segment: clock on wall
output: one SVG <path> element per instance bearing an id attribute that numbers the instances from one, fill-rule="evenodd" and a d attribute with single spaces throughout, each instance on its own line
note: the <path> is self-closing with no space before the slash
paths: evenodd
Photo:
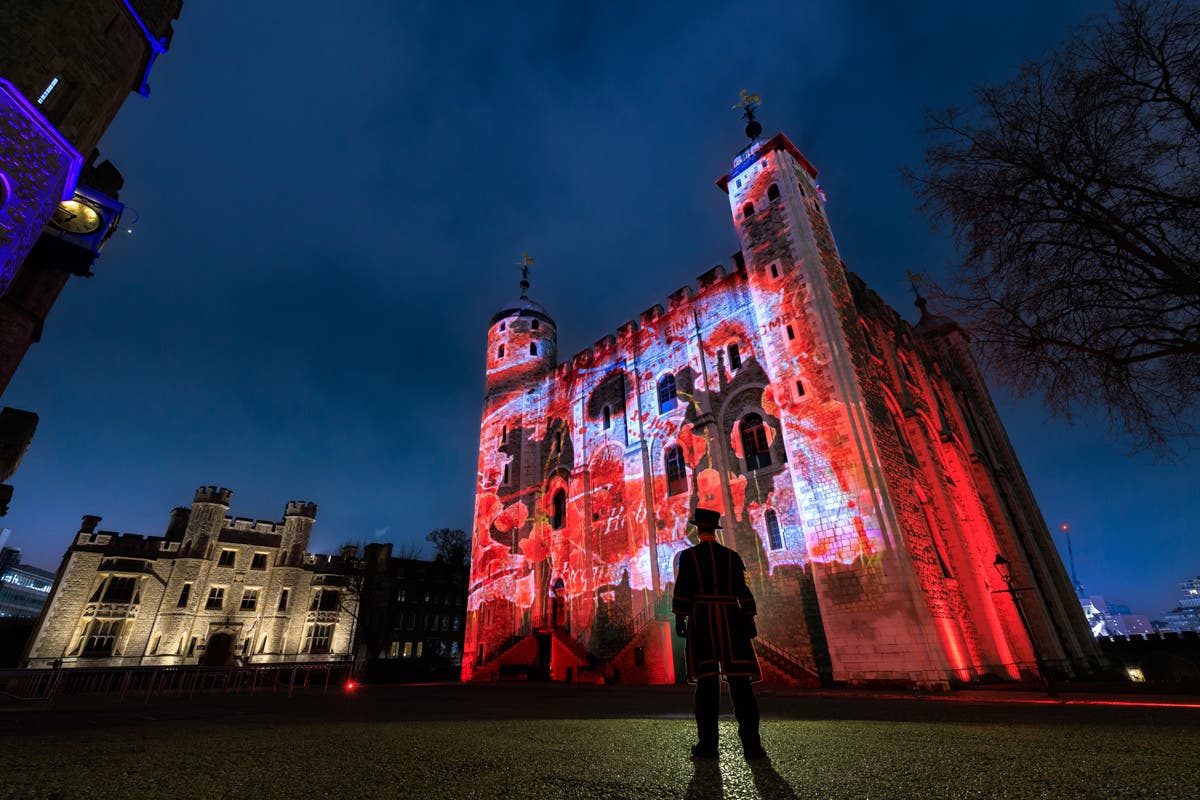
<path id="1" fill-rule="evenodd" d="M 62 201 L 56 208 L 49 223 L 56 228 L 70 233 L 81 234 L 89 234 L 98 230 L 103 223 L 103 219 L 96 209 L 91 206 L 76 199 Z"/>

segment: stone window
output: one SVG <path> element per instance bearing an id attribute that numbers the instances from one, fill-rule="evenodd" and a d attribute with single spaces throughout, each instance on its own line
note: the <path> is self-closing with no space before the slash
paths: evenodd
<path id="1" fill-rule="evenodd" d="M 687 490 L 687 476 L 682 449 L 677 446 L 671 446 L 664 451 L 664 463 L 667 482 L 667 495 L 675 495 Z"/>
<path id="2" fill-rule="evenodd" d="M 330 653 L 334 624 L 313 624 L 307 628 L 305 642 L 301 651 L 316 654 Z"/>
<path id="3" fill-rule="evenodd" d="M 240 610 L 245 611 L 255 611 L 257 607 L 259 592 L 259 588 L 245 588 L 243 592 L 240 606 Z"/>
<path id="4" fill-rule="evenodd" d="M 206 610 L 220 610 L 223 608 L 225 589 L 224 587 L 215 586 L 210 588 L 210 592 L 205 605 Z"/>
<path id="5" fill-rule="evenodd" d="M 502 426 L 502 430 L 500 438 L 500 444 L 503 445 L 507 443 L 507 439 L 508 435 L 507 426 Z"/>
<path id="6" fill-rule="evenodd" d="M 398 658 L 400 651 L 400 641 L 394 641 L 390 643 L 388 654 L 387 658 Z"/>
<path id="7" fill-rule="evenodd" d="M 309 610 L 330 611 L 336 611 L 339 607 L 339 591 L 331 589 L 318 589 L 313 596 L 312 602 Z"/>
<path id="8" fill-rule="evenodd" d="M 115 577 L 110 577 L 104 592 L 102 602 L 107 603 L 136 603 L 139 599 L 136 592 L 138 579 L 130 577 Z"/>
<path id="9" fill-rule="evenodd" d="M 675 376 L 671 373 L 667 373 L 658 381 L 657 388 L 658 403 L 660 413 L 666 413 L 677 407 L 677 389 Z"/>
<path id="10" fill-rule="evenodd" d="M 236 567 L 236 550 L 226 550 L 221 550 L 218 566 Z"/>
<path id="11" fill-rule="evenodd" d="M 505 352 L 505 347 L 502 343 L 498 348 L 497 353 L 497 358 L 500 359 L 504 358 Z"/>
<path id="12" fill-rule="evenodd" d="M 788 340 L 794 340 L 795 336 L 794 330 L 789 324 L 786 328 L 786 332 Z"/>
<path id="13" fill-rule="evenodd" d="M 731 370 L 739 370 L 742 365 L 739 348 L 737 344 L 730 344 L 728 347 L 728 351 L 729 365 Z"/>
<path id="14" fill-rule="evenodd" d="M 602 408 L 602 423 L 604 429 L 609 429 L 611 425 L 611 408 L 607 405 Z"/>
<path id="15" fill-rule="evenodd" d="M 507 485 L 510 481 L 510 464 L 506 462 L 503 466 L 502 478 L 501 481 L 502 485 Z"/>
<path id="16" fill-rule="evenodd" d="M 771 465 L 771 459 L 765 425 L 761 416 L 755 413 L 750 413 L 740 421 L 740 435 L 747 469 L 752 471 Z"/>
<path id="17" fill-rule="evenodd" d="M 797 181 L 797 186 L 800 193 L 801 197 L 806 197 L 806 194 L 803 185 L 800 181 Z"/>
<path id="18" fill-rule="evenodd" d="M 149 650 L 147 655 L 156 655 L 161 642 L 161 634 L 156 634 L 152 642 Z"/>
<path id="19" fill-rule="evenodd" d="M 177 607 L 182 608 L 186 607 L 190 599 L 190 595 L 193 583 L 184 583 L 181 589 L 179 598 L 177 603 Z"/>
<path id="20" fill-rule="evenodd" d="M 755 214 L 755 210 L 753 204 L 748 202 L 743 207 L 743 218 L 748 219 Z"/>
<path id="21" fill-rule="evenodd" d="M 779 274 L 778 269 L 778 264 L 772 264 L 770 268 L 771 276 L 773 278 L 778 278 Z"/>
<path id="22" fill-rule="evenodd" d="M 267 565 L 268 553 L 254 553 L 250 570 L 257 570 L 261 571 L 267 569 Z"/>
<path id="23" fill-rule="evenodd" d="M 561 488 L 554 493 L 552 500 L 552 509 L 550 522 L 553 529 L 557 530 L 561 529 L 565 526 L 566 512 L 566 492 Z"/>
<path id="24" fill-rule="evenodd" d="M 767 529 L 770 550 L 775 550 L 782 549 L 783 545 L 782 535 L 776 511 L 773 509 L 767 509 L 764 516 Z"/>
<path id="25" fill-rule="evenodd" d="M 85 634 L 81 655 L 95 657 L 111 656 L 115 652 L 116 639 L 121 632 L 122 620 L 92 620 L 89 624 Z"/>
<path id="26" fill-rule="evenodd" d="M 777 184 L 772 183 L 768 188 L 767 195 L 769 202 L 774 202 L 780 200 L 780 191 Z"/>
<path id="27" fill-rule="evenodd" d="M 288 609 L 290 590 L 285 587 L 281 592 L 280 599 L 278 605 L 278 611 L 287 611 Z"/>
<path id="28" fill-rule="evenodd" d="M 403 656 L 405 658 L 411 658 L 413 654 L 413 641 L 407 641 L 404 643 Z M 482 648 L 482 645 L 479 646 Z"/>
<path id="29" fill-rule="evenodd" d="M 537 354 L 537 347 L 536 343 L 531 342 L 529 346 L 529 354 L 536 356 Z"/>
<path id="30" fill-rule="evenodd" d="M 798 379 L 795 382 L 796 393 L 798 398 L 805 396 L 805 388 L 802 380 Z"/>
<path id="31" fill-rule="evenodd" d="M 499 330 L 502 331 L 506 330 L 506 323 L 505 321 L 501 321 L 499 325 Z"/>
<path id="32" fill-rule="evenodd" d="M 534 318 L 531 322 L 531 330 L 538 330 L 540 327 L 540 321 Z"/>

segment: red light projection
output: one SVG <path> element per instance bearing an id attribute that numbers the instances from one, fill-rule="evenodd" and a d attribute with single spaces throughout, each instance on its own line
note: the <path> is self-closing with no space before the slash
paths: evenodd
<path id="1" fill-rule="evenodd" d="M 990 566 L 996 552 L 1006 552 L 1045 601 L 1033 602 L 1036 632 L 1064 669 L 1086 665 L 1096 649 L 1084 625 L 1080 639 L 1062 597 L 1065 575 L 979 375 L 954 323 L 924 316 L 914 329 L 844 269 L 814 183 L 816 171 L 782 135 L 747 148 L 723 181 L 743 248 L 728 271 L 718 266 L 668 299 L 568 361 L 557 361 L 557 326 L 547 310 L 525 297 L 494 315 L 488 331 L 487 386 L 480 438 L 464 679 L 494 680 L 512 673 L 568 680 L 674 681 L 682 654 L 668 623 L 676 554 L 690 545 L 686 520 L 698 505 L 724 513 L 723 542 L 741 553 L 760 609 L 758 649 L 768 680 L 812 686 L 820 677 L 847 682 L 902 681 L 933 687 L 1032 668 L 1032 651 L 1009 599 L 992 593 Z"/>

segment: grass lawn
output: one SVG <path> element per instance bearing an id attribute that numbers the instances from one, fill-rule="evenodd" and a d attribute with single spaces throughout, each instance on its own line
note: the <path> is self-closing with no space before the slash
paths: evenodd
<path id="1" fill-rule="evenodd" d="M 1200 783 L 1195 721 L 1182 719 L 1163 726 L 1141 722 L 1047 720 L 1034 723 L 961 721 L 765 720 L 762 735 L 772 761 L 753 770 L 741 759 L 732 721 L 722 721 L 722 754 L 719 764 L 695 764 L 686 757 L 695 730 L 689 718 L 588 720 L 303 722 L 224 724 L 212 721 L 82 729 L 0 738 L 0 793 L 1 797 L 66 800 L 180 798 L 613 798 L 725 798 L 1094 798 L 1193 797 Z"/>

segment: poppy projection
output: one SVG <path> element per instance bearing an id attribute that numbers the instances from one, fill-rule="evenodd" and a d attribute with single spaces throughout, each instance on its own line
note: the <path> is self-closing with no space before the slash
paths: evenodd
<path id="1" fill-rule="evenodd" d="M 697 506 L 722 510 L 722 542 L 741 553 L 759 609 L 759 651 L 766 679 L 788 684 L 903 682 L 932 688 L 992 676 L 1012 679 L 1033 667 L 1032 647 L 1009 598 L 991 592 L 993 557 L 1004 552 L 1036 593 L 1026 603 L 1041 650 L 1063 671 L 1086 670 L 1098 659 L 1094 641 L 1079 617 L 1069 582 L 961 331 L 952 321 L 921 310 L 920 322 L 910 325 L 845 268 L 833 241 L 813 166 L 783 134 L 747 146 L 717 185 L 727 193 L 741 248 L 727 267 L 719 266 L 572 358 L 558 359 L 556 320 L 521 287 L 521 297 L 492 316 L 487 333 L 487 389 L 481 426 L 463 678 L 488 681 L 507 676 L 670 683 L 681 677 L 680 643 L 671 630 L 669 607 L 677 554 L 690 545 L 687 519 Z"/>

